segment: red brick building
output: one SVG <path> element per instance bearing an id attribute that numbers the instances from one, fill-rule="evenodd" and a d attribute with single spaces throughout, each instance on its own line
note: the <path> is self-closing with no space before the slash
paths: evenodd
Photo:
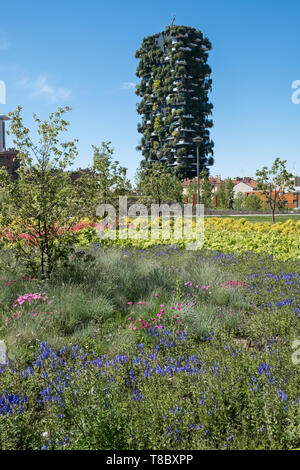
<path id="1" fill-rule="evenodd" d="M 20 160 L 17 158 L 18 152 L 16 149 L 9 149 L 1 152 L 0 153 L 0 168 L 5 167 L 12 178 L 15 181 L 18 177 L 17 171 L 20 166 Z"/>
<path id="2" fill-rule="evenodd" d="M 290 209 L 298 209 L 300 206 L 300 192 L 296 191 L 294 192 L 285 193 L 280 195 L 278 195 L 278 200 L 281 199 L 283 204 L 285 208 Z M 268 200 L 267 199 L 265 195 L 264 195 L 262 191 L 251 191 L 253 192 L 248 192 L 244 194 L 247 196 L 251 194 L 254 194 L 264 201 Z M 274 196 L 274 193 L 271 194 Z"/>

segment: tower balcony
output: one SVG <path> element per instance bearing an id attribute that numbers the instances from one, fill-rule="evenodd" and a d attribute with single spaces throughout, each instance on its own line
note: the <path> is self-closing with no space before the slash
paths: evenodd
<path id="1" fill-rule="evenodd" d="M 182 39 L 188 37 L 188 34 L 186 33 L 184 34 L 176 34 L 172 37 L 176 40 L 177 39 Z"/>

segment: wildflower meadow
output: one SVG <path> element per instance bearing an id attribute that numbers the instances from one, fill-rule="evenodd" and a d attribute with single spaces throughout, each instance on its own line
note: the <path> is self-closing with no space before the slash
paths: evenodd
<path id="1" fill-rule="evenodd" d="M 300 305 L 300 266 L 299 221 L 290 219 L 272 224 L 203 216 L 191 211 L 189 217 L 160 217 L 161 209 L 149 225 L 146 205 L 131 204 L 124 221 L 115 198 L 132 194 L 125 169 L 112 160 L 110 142 L 94 147 L 94 163 L 92 168 L 71 175 L 68 169 L 77 154 L 77 140 L 62 142 L 59 137 L 69 127 L 64 115 L 70 108 L 59 108 L 45 122 L 34 116 L 39 141 L 33 144 L 29 129 L 23 125 L 20 106 L 11 115 L 10 128 L 18 152 L 19 164 L 14 181 L 3 167 L 0 176 L 0 450 L 183 450 L 284 450 L 300 448 L 300 352 L 299 329 Z M 185 206 L 179 177 L 159 165 L 142 173 L 137 198 L 168 203 L 170 191 L 180 210 Z M 117 217 L 106 220 L 109 212 Z M 199 227 L 199 237 L 192 232 Z"/>
<path id="2" fill-rule="evenodd" d="M 279 261 L 253 253 L 225 253 L 205 250 L 195 253 L 169 245 L 147 248 L 98 245 L 79 248 L 46 279 L 24 274 L 25 268 L 8 249 L 1 257 L 0 303 L 0 330 L 7 349 L 7 363 L 0 365 L 0 448 L 5 449 L 68 450 L 81 449 L 151 450 L 252 449 L 294 449 L 300 447 L 299 394 L 299 355 L 294 347 L 299 334 L 300 300 L 300 273 L 298 261 Z"/>

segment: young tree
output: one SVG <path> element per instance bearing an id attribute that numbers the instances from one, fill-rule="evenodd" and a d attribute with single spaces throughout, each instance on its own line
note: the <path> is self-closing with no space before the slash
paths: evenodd
<path id="1" fill-rule="evenodd" d="M 202 177 L 202 183 L 200 189 L 200 203 L 204 205 L 204 207 L 208 209 L 213 207 L 212 206 L 212 202 L 213 204 L 212 197 L 212 187 L 210 182 L 209 179 L 207 171 L 203 171 L 200 176 Z"/>
<path id="2" fill-rule="evenodd" d="M 194 193 L 195 201 L 196 203 L 197 195 L 197 183 L 196 179 L 192 179 L 187 187 L 187 194 L 189 202 L 193 201 L 192 200 L 193 195 Z"/>
<path id="3" fill-rule="evenodd" d="M 81 197 L 86 200 L 86 204 L 89 216 L 95 219 L 97 208 L 101 204 L 105 204 L 113 202 L 118 196 L 130 194 L 132 190 L 131 184 L 127 177 L 127 169 L 121 166 L 118 161 L 113 161 L 114 150 L 111 146 L 111 141 L 101 142 L 101 146 L 92 146 L 94 153 L 92 166 L 82 173 L 76 182 L 81 189 Z"/>
<path id="4" fill-rule="evenodd" d="M 138 170 L 136 179 L 137 185 L 137 192 L 139 196 L 140 202 L 160 203 L 172 201 L 177 202 L 182 202 L 182 187 L 181 182 L 174 170 L 169 168 L 160 162 L 156 162 L 153 164 L 148 164 L 144 167 Z"/>
<path id="5" fill-rule="evenodd" d="M 127 168 L 120 166 L 119 161 L 113 161 L 114 150 L 111 146 L 111 141 L 101 142 L 101 147 L 93 146 L 94 154 L 92 171 L 95 175 L 96 191 L 95 197 L 98 199 L 98 203 L 108 203 L 112 196 L 112 193 L 117 196 L 126 194 L 132 190 L 130 182 L 127 178 Z"/>
<path id="6" fill-rule="evenodd" d="M 228 202 L 226 189 L 226 185 L 225 181 L 222 181 L 218 190 L 216 193 L 218 200 L 218 207 L 223 208 L 221 209 L 226 209 L 228 205 Z"/>
<path id="7" fill-rule="evenodd" d="M 18 218 L 18 223 L 9 228 L 11 237 L 13 238 L 15 255 L 23 260 L 31 270 L 35 271 L 39 270 L 43 276 L 49 276 L 58 260 L 67 256 L 72 250 L 72 244 L 75 234 L 72 229 L 80 219 L 84 210 L 84 202 L 81 198 L 77 188 L 72 182 L 68 174 L 65 170 L 73 161 L 77 153 L 76 140 L 72 141 L 60 142 L 60 134 L 67 131 L 69 122 L 65 121 L 64 115 L 70 108 L 60 108 L 49 116 L 49 120 L 41 121 L 36 115 L 32 115 L 37 126 L 38 141 L 35 145 L 30 136 L 30 130 L 23 125 L 21 114 L 21 109 L 20 105 L 10 116 L 10 133 L 14 135 L 13 142 L 19 151 L 18 157 L 21 161 L 17 181 L 13 182 L 7 172 L 3 168 L 0 173 L 1 185 L 7 194 L 14 216 Z M 5 212 L 1 215 L 6 216 Z"/>
<path id="8" fill-rule="evenodd" d="M 227 178 L 225 182 L 225 188 L 226 194 L 227 206 L 229 209 L 233 209 L 234 197 L 234 185 L 231 179 L 232 178 Z"/>
<path id="9" fill-rule="evenodd" d="M 275 222 L 275 213 L 276 209 L 281 209 L 284 203 L 284 195 L 285 191 L 289 192 L 294 190 L 294 184 L 293 175 L 287 171 L 286 166 L 287 161 L 276 158 L 271 168 L 269 170 L 266 166 L 256 172 L 256 177 L 257 189 L 261 190 L 267 201 L 272 213 L 272 221 Z"/>
<path id="10" fill-rule="evenodd" d="M 248 196 L 244 198 L 244 201 L 243 206 L 246 210 L 250 210 L 257 211 L 263 208 L 263 202 L 261 198 L 255 194 L 254 193 L 252 194 L 248 194 Z"/>
<path id="11" fill-rule="evenodd" d="M 244 195 L 242 192 L 238 192 L 234 200 L 234 209 L 239 211 L 243 209 L 244 207 L 245 196 Z"/>

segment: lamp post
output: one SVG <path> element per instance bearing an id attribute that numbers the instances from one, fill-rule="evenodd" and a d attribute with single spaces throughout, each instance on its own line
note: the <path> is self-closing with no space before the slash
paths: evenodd
<path id="1" fill-rule="evenodd" d="M 200 177 L 199 172 L 200 174 L 200 167 L 199 169 L 200 164 L 199 159 L 199 148 L 200 144 L 203 140 L 204 139 L 198 136 L 193 139 L 193 142 L 196 143 L 197 149 L 197 203 L 199 206 L 200 202 Z"/>

